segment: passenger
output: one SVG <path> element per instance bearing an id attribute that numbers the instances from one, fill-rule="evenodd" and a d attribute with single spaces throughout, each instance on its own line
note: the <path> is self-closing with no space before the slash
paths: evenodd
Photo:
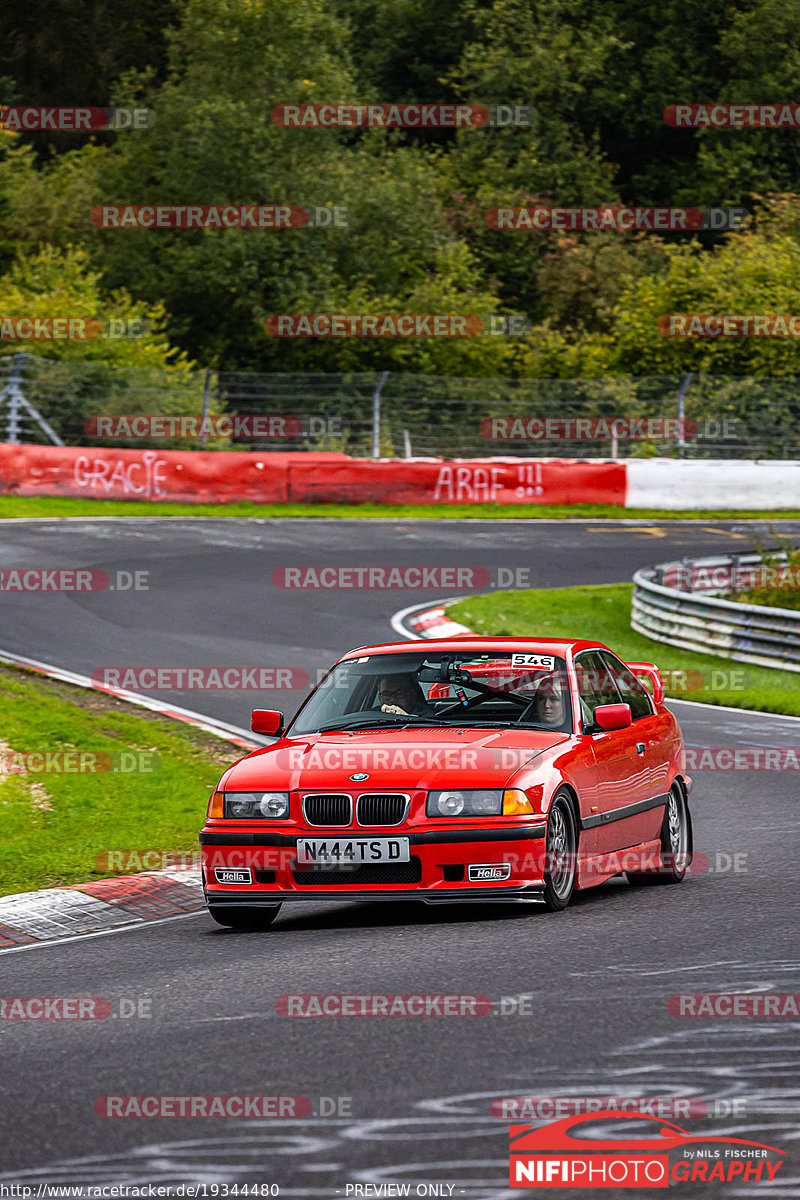
<path id="1" fill-rule="evenodd" d="M 552 676 L 545 679 L 540 683 L 534 702 L 534 708 L 535 720 L 549 728 L 558 728 L 563 724 L 565 717 L 565 707 L 562 681 Z"/>

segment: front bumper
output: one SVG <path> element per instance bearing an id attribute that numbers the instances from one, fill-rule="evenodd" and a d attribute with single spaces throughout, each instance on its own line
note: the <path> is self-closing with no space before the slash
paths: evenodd
<path id="1" fill-rule="evenodd" d="M 208 903 L 251 905 L 306 899 L 339 900 L 411 899 L 434 903 L 482 900 L 506 901 L 520 897 L 537 897 L 543 886 L 546 824 L 533 824 L 511 828 L 455 829 L 371 828 L 373 836 L 409 838 L 410 863 L 385 868 L 353 869 L 330 867 L 315 880 L 314 872 L 296 867 L 297 837 L 308 837 L 312 831 L 301 829 L 288 833 L 205 828 L 201 833 L 204 886 Z M 502 867 L 502 884 L 497 878 L 469 879 L 469 867 Z M 249 869 L 250 882 L 221 883 L 215 872 Z M 344 837 L 357 831 L 342 829 L 338 834 Z"/>
<path id="2" fill-rule="evenodd" d="M 414 901 L 430 904 L 505 902 L 522 899 L 540 900 L 543 890 L 542 885 L 527 885 L 503 888 L 478 887 L 473 884 L 469 888 L 451 889 L 437 889 L 434 893 L 421 890 L 393 890 L 377 888 L 368 890 L 311 888 L 293 891 L 269 891 L 263 888 L 249 890 L 228 888 L 222 891 L 205 891 L 206 904 L 224 907 L 270 907 L 277 903 L 312 900 L 365 902 L 382 901 Z"/>

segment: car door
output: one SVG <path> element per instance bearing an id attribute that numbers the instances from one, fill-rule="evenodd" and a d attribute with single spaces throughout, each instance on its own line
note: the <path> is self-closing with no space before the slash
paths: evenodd
<path id="1" fill-rule="evenodd" d="M 620 833 L 626 836 L 625 846 L 658 839 L 663 819 L 665 795 L 668 789 L 672 723 L 667 713 L 659 714 L 644 687 L 628 667 L 609 651 L 603 650 L 600 654 L 620 694 L 621 700 L 630 705 L 637 753 L 645 767 L 647 782 L 646 794 L 643 798 L 651 806 L 620 824 Z"/>
<path id="2" fill-rule="evenodd" d="M 629 703 L 620 693 L 607 663 L 599 651 L 584 651 L 575 656 L 575 664 L 583 732 L 590 732 L 594 759 L 597 790 L 591 813 L 583 818 L 583 846 L 588 854 L 607 853 L 636 843 L 637 816 L 649 794 L 649 773 L 644 752 L 636 748 L 641 739 L 638 735 L 636 722 L 622 730 L 592 732 L 595 707 L 606 704 Z"/>

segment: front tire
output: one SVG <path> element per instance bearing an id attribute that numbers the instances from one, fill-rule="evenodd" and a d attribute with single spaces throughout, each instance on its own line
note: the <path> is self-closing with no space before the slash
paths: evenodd
<path id="1" fill-rule="evenodd" d="M 634 886 L 647 886 L 661 884 L 676 884 L 683 881 L 692 859 L 693 837 L 691 818 L 683 791 L 679 783 L 675 782 L 670 791 L 664 814 L 661 830 L 661 869 L 638 873 L 626 872 L 628 882 Z"/>
<path id="2" fill-rule="evenodd" d="M 577 857 L 577 830 L 573 807 L 563 792 L 553 799 L 548 816 L 546 840 L 546 868 L 544 874 L 544 904 L 549 911 L 560 911 L 567 907 L 571 899 L 575 884 Z"/>
<path id="3" fill-rule="evenodd" d="M 230 928 L 244 930 L 257 930 L 269 927 L 276 920 L 281 908 L 281 903 L 269 906 L 236 906 L 209 904 L 208 909 L 210 915 L 217 924 Z"/>

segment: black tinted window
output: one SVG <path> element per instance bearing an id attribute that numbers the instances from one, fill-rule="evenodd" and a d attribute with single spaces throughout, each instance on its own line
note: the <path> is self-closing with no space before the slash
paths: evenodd
<path id="1" fill-rule="evenodd" d="M 520 725 L 572 733 L 572 717 L 568 676 L 564 657 L 541 652 L 491 651 L 478 654 L 460 651 L 456 646 L 452 651 L 361 655 L 338 664 L 321 682 L 297 714 L 290 728 L 293 735 L 314 732 L 336 723 L 342 727 L 373 722 L 376 728 L 391 727 L 404 718 L 456 726 L 473 725 Z"/>
<path id="2" fill-rule="evenodd" d="M 597 651 L 587 651 L 576 656 L 575 665 L 580 700 L 581 714 L 584 727 L 593 723 L 595 708 L 602 705 L 620 703 L 621 699 L 609 670 Z"/>
<path id="3" fill-rule="evenodd" d="M 645 688 L 626 665 L 604 650 L 602 658 L 614 680 L 623 702 L 629 704 L 633 721 L 651 715 L 653 710 Z"/>

